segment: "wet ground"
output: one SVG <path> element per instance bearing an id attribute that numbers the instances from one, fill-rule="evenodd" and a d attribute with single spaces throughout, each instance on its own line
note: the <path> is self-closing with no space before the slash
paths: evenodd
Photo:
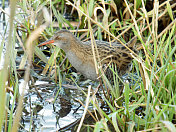
<path id="1" fill-rule="evenodd" d="M 78 124 L 84 110 L 84 106 L 83 108 L 80 103 L 81 101 L 84 105 L 86 97 L 82 91 L 87 91 L 87 87 L 80 87 L 79 88 L 73 85 L 65 84 L 63 84 L 61 90 L 55 83 L 48 81 L 37 81 L 27 89 L 24 101 L 24 103 L 23 118 L 21 123 L 24 128 L 20 129 L 23 131 L 25 130 L 27 131 L 31 130 L 36 131 L 42 131 L 44 132 L 60 130 L 67 131 L 74 128 L 76 124 Z M 21 83 L 24 81 L 20 79 Z M 59 92 L 58 96 L 56 96 L 58 92 Z M 88 108 L 91 109 L 91 106 Z M 80 88 L 82 89 L 81 91 Z"/>

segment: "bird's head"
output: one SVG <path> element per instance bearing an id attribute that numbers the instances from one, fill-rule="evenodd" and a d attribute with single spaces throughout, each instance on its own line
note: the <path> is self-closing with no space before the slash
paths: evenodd
<path id="1" fill-rule="evenodd" d="M 48 44 L 52 44 L 52 43 L 60 48 L 64 50 L 64 51 L 69 49 L 71 44 L 74 40 L 72 40 L 76 38 L 75 37 L 70 31 L 66 30 L 61 30 L 57 32 L 56 32 L 54 36 L 50 39 L 38 45 L 38 46 L 42 46 Z"/>

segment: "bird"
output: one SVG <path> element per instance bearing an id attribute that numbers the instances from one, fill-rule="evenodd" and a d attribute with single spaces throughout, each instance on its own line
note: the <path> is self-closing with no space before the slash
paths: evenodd
<path id="1" fill-rule="evenodd" d="M 60 30 L 54 34 L 54 36 L 50 39 L 38 45 L 39 46 L 47 45 L 48 44 L 52 44 L 52 43 L 62 49 L 65 53 L 69 61 L 75 69 L 79 72 L 86 78 L 95 81 L 97 81 L 99 77 L 96 72 L 95 63 L 93 54 L 92 50 L 91 41 L 82 42 L 68 30 Z M 117 42 L 111 42 L 111 46 L 109 42 L 100 40 L 95 40 L 98 52 L 98 55 L 96 55 L 96 60 L 98 60 L 98 56 L 105 74 L 109 80 L 113 78 L 112 72 L 109 67 L 109 65 L 114 64 L 117 70 L 119 76 L 121 76 L 131 69 L 133 57 L 131 56 L 131 52 L 124 46 L 121 43 Z M 136 53 L 137 53 L 137 51 L 135 47 L 135 44 L 137 40 L 138 39 L 134 38 L 127 43 L 126 46 Z"/>

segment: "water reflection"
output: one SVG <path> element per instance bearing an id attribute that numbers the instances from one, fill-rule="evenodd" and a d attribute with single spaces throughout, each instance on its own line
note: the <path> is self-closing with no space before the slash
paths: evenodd
<path id="1" fill-rule="evenodd" d="M 75 86 L 69 85 L 64 85 L 64 95 L 60 95 L 56 100 L 54 104 L 53 103 L 56 94 L 58 89 L 59 88 L 54 85 L 56 84 L 51 84 L 47 82 L 42 83 L 38 82 L 36 86 L 37 86 L 40 93 L 43 99 L 43 100 L 37 96 L 37 91 L 36 93 L 35 88 L 30 88 L 26 97 L 25 106 L 24 104 L 25 110 L 23 111 L 24 117 L 23 116 L 24 121 L 24 125 L 26 130 L 29 130 L 31 115 L 32 117 L 32 129 L 36 131 L 39 130 L 43 130 L 43 132 L 47 131 L 56 130 L 60 129 L 74 122 L 81 117 L 82 113 L 83 113 L 83 109 L 82 107 L 75 113 L 74 114 L 74 110 L 78 108 L 80 105 L 79 103 L 74 101 L 75 98 L 81 98 L 82 101 L 86 99 L 82 96 L 82 95 L 81 91 L 76 88 Z M 33 115 L 30 114 L 32 113 Z"/>

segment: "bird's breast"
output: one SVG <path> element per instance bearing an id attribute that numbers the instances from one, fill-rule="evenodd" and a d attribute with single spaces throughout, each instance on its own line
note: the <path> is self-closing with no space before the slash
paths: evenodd
<path id="1" fill-rule="evenodd" d="M 67 57 L 70 62 L 74 68 L 78 71 L 84 76 L 89 79 L 94 80 L 98 79 L 97 78 L 97 74 L 96 73 L 94 63 L 93 65 L 92 60 L 87 60 L 85 59 L 89 57 L 85 57 L 84 54 L 80 53 L 78 54 L 72 51 L 68 51 L 66 54 Z"/>

